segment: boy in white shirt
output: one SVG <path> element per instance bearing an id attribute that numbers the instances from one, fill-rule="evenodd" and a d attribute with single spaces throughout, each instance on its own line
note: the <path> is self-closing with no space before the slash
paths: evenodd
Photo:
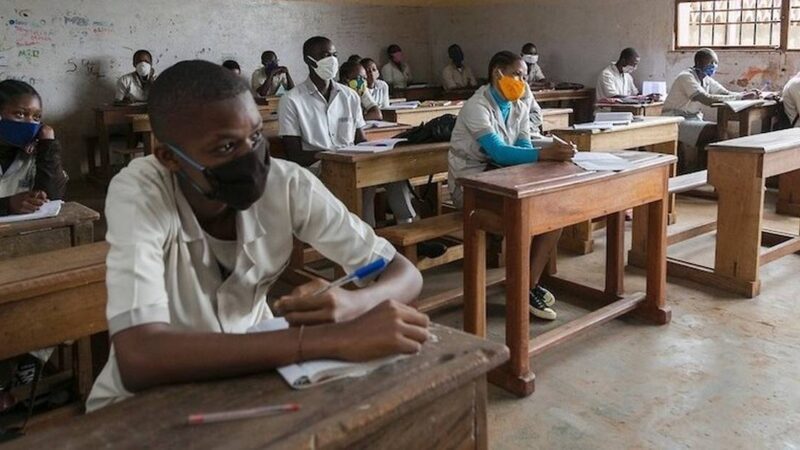
<path id="1" fill-rule="evenodd" d="M 166 70 L 154 85 L 149 111 L 154 134 L 160 143 L 151 156 L 136 159 L 110 182 L 106 206 L 110 250 L 107 258 L 108 322 L 112 345 L 109 361 L 98 378 L 86 403 L 89 412 L 157 385 L 217 379 L 255 373 L 309 359 L 330 358 L 362 360 L 398 353 L 414 353 L 427 338 L 427 318 L 405 305 L 419 294 L 422 282 L 419 272 L 384 240 L 354 216 L 311 175 L 291 162 L 270 158 L 259 113 L 246 82 L 219 65 L 204 61 L 183 61 Z M 245 334 L 250 327 L 273 315 L 266 301 L 268 291 L 288 263 L 294 237 L 308 243 L 349 272 L 380 257 L 392 262 L 374 283 L 353 291 L 334 288 L 319 296 L 309 295 L 325 284 L 321 279 L 299 287 L 273 305 L 293 327 L 281 331 Z"/>
<path id="2" fill-rule="evenodd" d="M 532 43 L 525 43 L 521 50 L 521 55 L 523 60 L 527 65 L 528 70 L 527 77 L 530 88 L 534 90 L 551 89 L 556 85 L 550 81 L 546 77 L 538 63 L 540 58 L 537 47 Z"/>
<path id="3" fill-rule="evenodd" d="M 409 65 L 405 62 L 404 53 L 398 44 L 392 44 L 387 49 L 387 53 L 389 60 L 381 69 L 381 73 L 382 77 L 390 87 L 392 89 L 405 89 L 411 83 L 412 75 Z"/>
<path id="4" fill-rule="evenodd" d="M 261 54 L 262 67 L 255 70 L 251 78 L 251 86 L 255 95 L 259 97 L 264 97 L 280 95 L 294 88 L 294 83 L 288 70 L 285 66 L 281 66 L 275 51 L 267 50 Z"/>
<path id="5" fill-rule="evenodd" d="M 453 44 L 448 49 L 448 54 L 451 61 L 443 70 L 442 77 L 443 88 L 446 90 L 472 88 L 477 86 L 477 81 L 471 69 L 464 64 L 464 54 L 459 45 Z"/>
<path id="6" fill-rule="evenodd" d="M 156 74 L 152 64 L 152 57 L 149 51 L 144 49 L 135 51 L 133 58 L 133 66 L 136 68 L 133 72 L 126 74 L 119 78 L 116 85 L 115 102 L 120 103 L 128 103 L 147 102 L 148 100 L 150 87 L 156 78 Z"/>
<path id="7" fill-rule="evenodd" d="M 800 120 L 798 120 L 800 109 L 800 72 L 790 79 L 784 87 L 782 93 L 782 98 L 785 112 L 792 127 L 800 127 Z"/>
<path id="8" fill-rule="evenodd" d="M 640 57 L 634 48 L 626 48 L 621 52 L 619 57 L 616 62 L 612 63 L 601 72 L 596 83 L 596 100 L 610 100 L 636 97 L 640 94 L 632 76 L 637 68 L 640 61 Z"/>
<path id="9" fill-rule="evenodd" d="M 365 58 L 361 60 L 361 65 L 365 68 L 367 77 L 367 86 L 371 95 L 380 108 L 383 109 L 387 108 L 390 104 L 389 86 L 386 82 L 380 79 L 380 72 L 375 61 L 369 58 Z"/>

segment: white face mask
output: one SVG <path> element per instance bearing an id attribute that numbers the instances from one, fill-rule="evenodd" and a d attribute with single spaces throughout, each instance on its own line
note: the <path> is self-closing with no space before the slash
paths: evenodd
<path id="1" fill-rule="evenodd" d="M 150 75 L 152 67 L 149 63 L 143 61 L 138 63 L 135 67 L 137 72 L 142 78 L 146 78 Z"/>
<path id="2" fill-rule="evenodd" d="M 317 61 L 316 61 L 308 55 L 308 59 L 316 64 L 315 72 L 319 77 L 325 81 L 329 81 L 334 79 L 338 73 L 339 67 L 338 59 L 334 56 L 329 56 Z"/>
<path id="3" fill-rule="evenodd" d="M 522 58 L 525 63 L 530 64 L 537 64 L 539 59 L 539 55 L 537 54 L 538 55 L 525 54 Z"/>
<path id="4" fill-rule="evenodd" d="M 630 74 L 634 73 L 636 70 L 636 66 L 635 66 L 628 65 L 623 67 L 623 73 Z"/>

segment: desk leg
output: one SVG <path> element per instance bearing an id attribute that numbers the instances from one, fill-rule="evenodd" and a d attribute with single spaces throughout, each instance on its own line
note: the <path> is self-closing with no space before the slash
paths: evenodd
<path id="1" fill-rule="evenodd" d="M 328 189 L 353 213 L 361 218 L 363 214 L 363 190 L 357 187 L 357 168 L 350 164 L 342 164 L 325 160 L 322 161 L 321 174 L 320 178 Z"/>
<path id="2" fill-rule="evenodd" d="M 475 205 L 474 190 L 465 187 L 464 192 L 464 274 L 463 278 L 464 290 L 464 329 L 468 332 L 486 338 L 486 333 L 486 233 L 480 227 L 473 215 L 475 211 Z"/>
<path id="3" fill-rule="evenodd" d="M 624 292 L 624 212 L 619 212 L 608 215 L 606 219 L 607 223 L 606 227 L 607 239 L 606 266 L 605 293 L 614 296 L 621 296 Z"/>
<path id="4" fill-rule="evenodd" d="M 96 124 L 98 136 L 98 149 L 100 153 L 100 166 L 97 172 L 100 177 L 106 182 L 109 180 L 111 172 L 110 165 L 110 144 L 109 131 L 103 114 L 99 112 L 96 119 L 98 124 Z"/>
<path id="5" fill-rule="evenodd" d="M 632 232 L 632 238 L 631 249 L 628 255 L 628 264 L 635 267 L 644 268 L 646 265 L 645 260 L 647 252 L 648 226 L 648 207 L 645 205 L 633 209 Z"/>
<path id="6" fill-rule="evenodd" d="M 761 233 L 764 201 L 764 179 L 762 173 L 763 155 L 754 153 L 709 152 L 709 181 L 716 188 L 718 196 L 717 234 L 714 273 L 729 281 L 732 289 L 752 298 L 760 292 L 759 278 Z"/>
<path id="7" fill-rule="evenodd" d="M 717 116 L 718 138 L 721 140 L 727 140 L 730 138 L 728 130 L 728 126 L 730 117 L 729 110 L 727 107 L 721 107 L 717 109 Z"/>
<path id="8" fill-rule="evenodd" d="M 739 137 L 743 137 L 752 135 L 752 122 L 753 118 L 751 113 L 753 108 L 742 111 L 739 114 Z"/>
<path id="9" fill-rule="evenodd" d="M 666 305 L 667 244 L 667 211 L 666 207 L 667 199 L 667 181 L 665 177 L 664 184 L 664 199 L 646 205 L 648 226 L 647 230 L 646 277 L 646 300 L 640 308 L 640 315 L 657 324 L 667 324 L 671 319 L 671 311 Z"/>
<path id="10" fill-rule="evenodd" d="M 678 140 L 659 144 L 651 146 L 650 151 L 657 153 L 672 155 L 678 157 Z M 676 194 L 670 194 L 668 202 L 668 223 L 673 224 L 677 222 L 676 201 Z M 675 177 L 677 174 L 677 164 L 670 165 L 669 174 L 670 177 Z"/>
<path id="11" fill-rule="evenodd" d="M 779 175 L 779 196 L 776 209 L 779 214 L 795 216 L 800 216 L 800 170 Z"/>

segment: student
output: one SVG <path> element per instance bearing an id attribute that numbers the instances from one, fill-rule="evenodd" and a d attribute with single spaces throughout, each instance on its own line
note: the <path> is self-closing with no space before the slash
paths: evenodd
<path id="1" fill-rule="evenodd" d="M 427 317 L 405 305 L 419 294 L 423 280 L 414 266 L 342 205 L 315 177 L 292 162 L 269 158 L 261 117 L 246 82 L 220 66 L 206 61 L 182 61 L 166 70 L 154 85 L 149 111 L 154 133 L 160 144 L 149 157 L 135 159 L 110 182 L 106 204 L 109 251 L 107 258 L 108 322 L 112 346 L 109 360 L 93 387 L 86 406 L 89 412 L 154 386 L 246 375 L 310 359 L 329 358 L 358 361 L 394 354 L 416 352 L 427 338 Z M 266 301 L 271 286 L 289 262 L 294 237 L 308 243 L 349 272 L 381 257 L 391 262 L 374 282 L 357 290 L 333 289 L 313 298 L 310 294 L 326 284 L 319 279 L 295 289 L 289 296 L 279 298 L 273 307 L 293 326 L 287 330 L 246 334 L 250 327 L 273 315 Z"/>
<path id="2" fill-rule="evenodd" d="M 640 57 L 634 48 L 626 48 L 621 52 L 617 61 L 612 63 L 601 72 L 596 83 L 596 100 L 610 99 L 619 99 L 639 96 L 639 91 L 635 84 L 632 74 L 637 68 L 640 61 Z"/>
<path id="3" fill-rule="evenodd" d="M 450 63 L 443 69 L 442 77 L 443 87 L 446 90 L 460 89 L 473 87 L 477 86 L 477 82 L 470 68 L 464 64 L 464 55 L 462 50 L 459 45 L 453 44 L 448 49 L 448 55 L 450 59 Z"/>
<path id="4" fill-rule="evenodd" d="M 784 110 L 792 127 L 800 127 L 800 120 L 798 120 L 800 109 L 800 72 L 787 82 L 783 89 L 782 96 Z"/>
<path id="5" fill-rule="evenodd" d="M 241 75 L 241 69 L 239 63 L 234 60 L 227 60 L 222 63 L 222 66 L 230 70 L 235 74 L 237 75 Z"/>
<path id="6" fill-rule="evenodd" d="M 383 118 L 381 111 L 378 105 L 372 97 L 367 86 L 366 76 L 367 77 L 366 71 L 362 65 L 357 62 L 347 61 L 341 67 L 339 73 L 339 82 L 344 85 L 349 87 L 355 91 L 359 96 L 364 117 L 367 120 L 382 120 Z"/>
<path id="7" fill-rule="evenodd" d="M 152 57 L 149 51 L 144 49 L 135 51 L 133 58 L 134 71 L 124 75 L 118 79 L 116 88 L 115 101 L 119 103 L 126 103 L 147 102 L 150 87 L 156 78 L 156 74 L 152 64 Z"/>
<path id="8" fill-rule="evenodd" d="M 662 115 L 669 116 L 680 116 L 686 119 L 679 126 L 679 140 L 682 144 L 683 155 L 679 155 L 679 171 L 686 172 L 700 168 L 704 165 L 700 159 L 700 150 L 704 149 L 705 145 L 718 140 L 716 124 L 712 122 L 704 120 L 702 108 L 721 101 L 757 98 L 761 94 L 757 91 L 737 93 L 729 91 L 713 78 L 719 65 L 719 60 L 716 53 L 710 49 L 705 48 L 696 52 L 694 56 L 694 67 L 687 69 L 680 73 L 671 86 L 663 107 Z"/>
<path id="9" fill-rule="evenodd" d="M 275 52 L 268 50 L 262 53 L 261 58 L 262 66 L 254 71 L 251 78 L 252 91 L 259 97 L 266 97 L 280 95 L 293 89 L 295 85 L 289 72 L 285 66 L 280 66 L 278 58 Z"/>
<path id="10" fill-rule="evenodd" d="M 308 39 L 303 45 L 303 58 L 309 69 L 309 78 L 282 98 L 278 108 L 279 132 L 288 158 L 319 175 L 320 163 L 315 156 L 318 151 L 334 151 L 339 148 L 360 143 L 366 140 L 362 129 L 365 125 L 359 97 L 354 91 L 334 81 L 338 70 L 338 61 L 335 47 L 329 39 L 320 36 Z M 416 214 L 411 203 L 411 194 L 406 182 L 397 182 L 386 185 L 389 204 L 399 224 L 412 221 Z M 374 207 L 374 189 L 364 189 L 363 202 L 364 219 L 371 225 L 375 226 Z"/>
<path id="11" fill-rule="evenodd" d="M 351 54 L 347 61 L 348 62 L 360 63 L 360 62 L 362 58 L 357 54 Z"/>
<path id="12" fill-rule="evenodd" d="M 387 49 L 387 53 L 389 60 L 381 69 L 381 74 L 384 81 L 393 89 L 404 89 L 410 84 L 412 77 L 411 71 L 409 66 L 405 61 L 404 55 L 402 49 L 396 44 L 392 44 Z"/>
<path id="13" fill-rule="evenodd" d="M 527 77 L 529 85 L 533 90 L 549 89 L 554 87 L 554 84 L 547 79 L 538 63 L 539 61 L 539 56 L 537 47 L 532 43 L 525 43 L 522 48 L 522 59 L 527 65 Z"/>
<path id="14" fill-rule="evenodd" d="M 61 165 L 61 147 L 52 128 L 42 123 L 42 100 L 37 91 L 27 83 L 10 79 L 0 82 L 0 215 L 32 213 L 36 211 L 48 200 L 62 199 L 66 190 L 67 176 Z"/>
<path id="15" fill-rule="evenodd" d="M 504 50 L 494 55 L 490 61 L 488 74 L 489 84 L 480 88 L 462 107 L 453 130 L 448 158 L 449 166 L 448 183 L 453 201 L 460 209 L 463 205 L 463 194 L 457 178 L 482 172 L 495 166 L 507 166 L 546 160 L 569 161 L 575 153 L 574 147 L 556 143 L 540 148 L 533 147 L 530 137 L 529 103 L 525 100 L 527 68 L 520 56 Z M 556 313 L 551 307 L 555 299 L 552 293 L 537 284 L 558 241 L 561 231 L 557 230 L 533 238 L 531 250 L 531 273 L 530 312 L 537 317 L 548 320 L 556 319 Z"/>
<path id="16" fill-rule="evenodd" d="M 367 86 L 370 94 L 381 109 L 387 108 L 390 104 L 389 86 L 384 80 L 379 79 L 380 75 L 376 62 L 368 57 L 361 60 L 361 65 L 365 68 L 367 76 Z"/>

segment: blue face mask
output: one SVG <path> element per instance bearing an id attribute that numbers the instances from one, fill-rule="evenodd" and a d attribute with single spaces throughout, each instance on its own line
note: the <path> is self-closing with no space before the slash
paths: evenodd
<path id="1" fill-rule="evenodd" d="M 708 77 L 712 77 L 716 74 L 718 66 L 717 64 L 710 64 L 703 69 L 703 73 Z"/>
<path id="2" fill-rule="evenodd" d="M 41 123 L 25 122 L 20 122 L 8 120 L 0 120 L 0 141 L 13 147 L 24 148 L 34 141 L 42 125 Z"/>

